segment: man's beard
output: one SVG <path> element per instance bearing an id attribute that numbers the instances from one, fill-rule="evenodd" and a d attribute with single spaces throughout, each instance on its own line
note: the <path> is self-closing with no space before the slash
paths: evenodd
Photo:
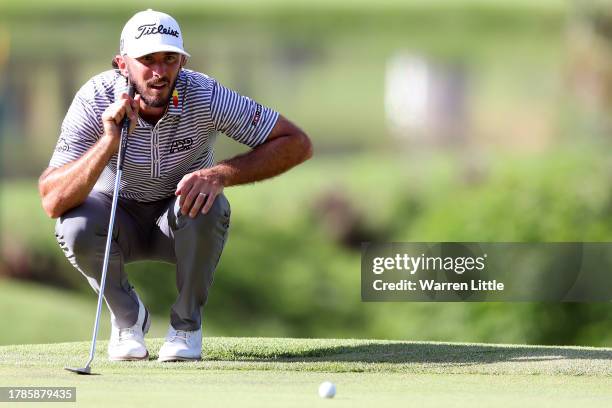
<path id="1" fill-rule="evenodd" d="M 143 101 L 147 106 L 156 108 L 163 107 L 167 106 L 171 98 L 173 92 L 175 88 L 178 77 L 178 74 L 177 76 L 172 84 L 168 89 L 169 89 L 167 97 L 163 97 L 161 96 L 157 97 L 153 97 L 146 95 L 145 91 L 149 89 L 146 83 L 142 84 L 132 81 L 135 86 L 137 92 L 141 97 Z"/>

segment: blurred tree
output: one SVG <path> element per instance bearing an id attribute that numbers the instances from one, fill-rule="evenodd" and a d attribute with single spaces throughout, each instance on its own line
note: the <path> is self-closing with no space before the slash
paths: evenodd
<path id="1" fill-rule="evenodd" d="M 612 112 L 612 9 L 608 0 L 584 0 L 576 2 L 570 21 L 568 33 L 569 49 L 569 78 L 572 89 L 580 106 L 585 112 L 591 122 L 589 127 L 594 129 L 597 133 L 607 134 L 612 127 L 609 113 Z"/>

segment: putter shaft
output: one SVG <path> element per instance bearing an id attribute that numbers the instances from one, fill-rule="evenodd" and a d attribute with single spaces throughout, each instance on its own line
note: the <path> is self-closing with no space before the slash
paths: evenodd
<path id="1" fill-rule="evenodd" d="M 103 267 L 98 296 L 96 316 L 92 336 L 89 358 L 84 368 L 65 368 L 66 370 L 80 374 L 91 374 L 90 366 L 94 358 L 103 298 L 112 242 L 112 238 L 113 234 L 120 182 L 122 174 L 124 157 L 127 149 L 127 141 L 130 125 L 130 121 L 126 114 L 122 124 L 120 145 L 117 157 L 117 170 L 115 179 L 111 209 L 103 263 Z M 132 99 L 135 94 L 135 90 L 128 80 L 128 94 Z"/>

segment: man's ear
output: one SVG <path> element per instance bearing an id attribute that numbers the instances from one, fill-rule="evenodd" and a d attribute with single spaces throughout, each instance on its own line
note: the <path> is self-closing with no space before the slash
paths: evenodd
<path id="1" fill-rule="evenodd" d="M 181 55 L 181 68 L 182 68 L 186 65 L 187 61 L 187 57 L 185 55 Z"/>
<path id="2" fill-rule="evenodd" d="M 126 61 L 124 57 L 120 55 L 116 55 L 114 60 L 118 68 L 123 76 L 127 78 L 128 77 L 128 73 Z"/>

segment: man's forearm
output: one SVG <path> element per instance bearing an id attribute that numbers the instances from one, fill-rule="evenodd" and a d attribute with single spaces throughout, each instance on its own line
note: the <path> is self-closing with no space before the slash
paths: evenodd
<path id="1" fill-rule="evenodd" d="M 295 135 L 290 135 L 278 137 L 263 144 L 246 153 L 227 160 L 222 161 L 209 170 L 222 178 L 224 187 L 247 184 L 276 176 L 303 162 L 312 156 L 312 147 L 309 138 L 303 133 Z"/>
<path id="2" fill-rule="evenodd" d="M 50 217 L 55 218 L 59 217 L 66 211 L 83 203 L 93 188 L 102 171 L 116 150 L 116 142 L 107 137 L 102 137 L 97 143 L 80 158 L 59 168 L 46 170 L 39 179 L 39 190 L 42 200 L 42 204 L 45 211 Z"/>

